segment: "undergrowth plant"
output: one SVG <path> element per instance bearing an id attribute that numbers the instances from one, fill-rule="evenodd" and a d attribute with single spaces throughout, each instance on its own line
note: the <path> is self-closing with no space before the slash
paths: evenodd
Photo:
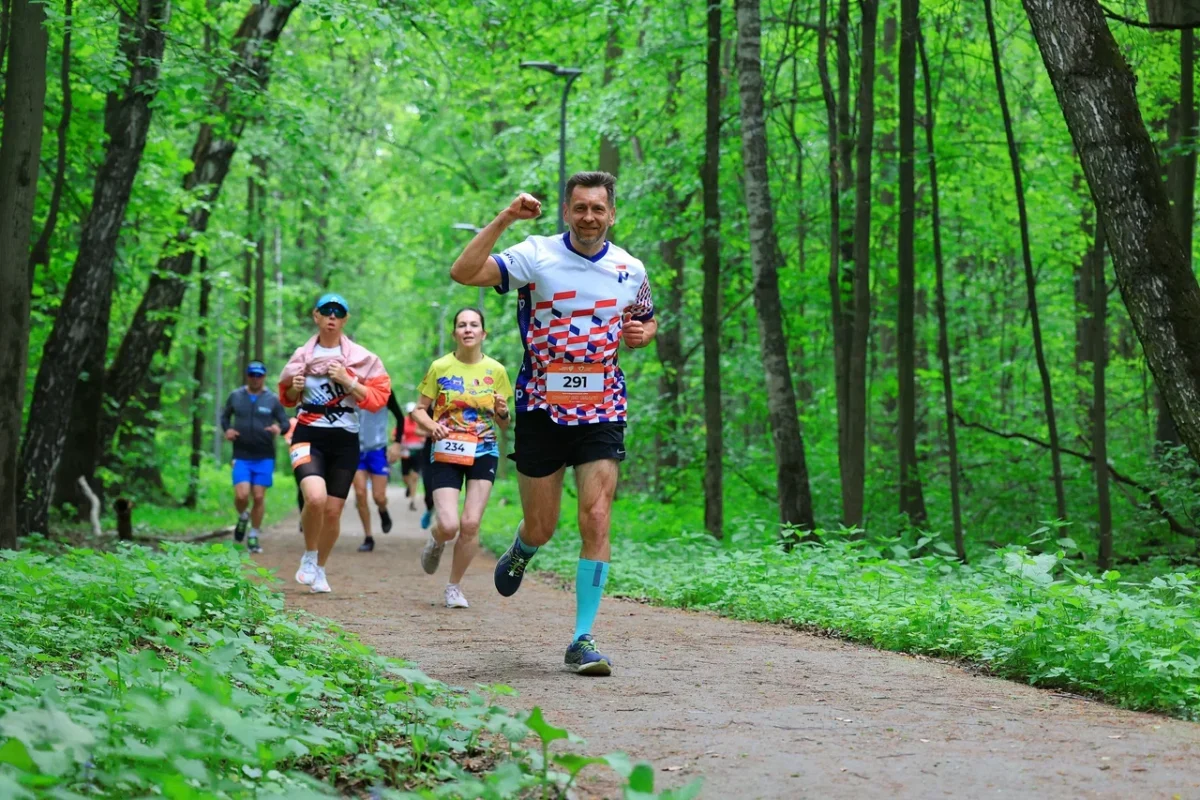
<path id="1" fill-rule="evenodd" d="M 636 495 L 618 500 L 613 529 L 613 566 L 606 586 L 610 593 L 677 607 L 710 609 L 733 618 L 781 623 L 815 629 L 887 649 L 966 659 L 998 675 L 1095 694 L 1123 706 L 1200 720 L 1200 571 L 1166 571 L 1132 582 L 1115 570 L 1094 576 L 1078 564 L 1076 543 L 1051 524 L 1034 533 L 1028 546 L 1011 545 L 994 551 L 968 566 L 958 562 L 951 547 L 935 538 L 863 537 L 845 532 L 819 532 L 820 541 L 783 549 L 771 524 L 749 519 L 740 520 L 723 543 L 702 533 L 665 529 L 664 517 Z M 558 535 L 531 561 L 531 568 L 573 580 L 579 547 L 573 498 L 565 498 Z M 490 509 L 483 541 L 495 551 L 507 548 L 520 513 L 519 503 L 511 502 Z"/>
<path id="2" fill-rule="evenodd" d="M 585 764 L 567 754 L 549 755 L 546 725 L 539 710 L 523 721 L 479 694 L 452 690 L 403 662 L 378 656 L 351 635 L 318 618 L 286 611 L 266 569 L 256 570 L 233 548 L 219 544 L 206 547 L 167 544 L 161 552 L 133 546 L 110 553 L 74 549 L 56 557 L 44 553 L 0 551 L 0 589 L 7 600 L 0 608 L 0 797 L 300 798 L 337 796 L 498 798 L 559 795 Z M 623 775 L 627 797 L 647 797 L 646 765 L 631 766 L 619 755 L 604 762 Z M 532 731 L 542 737 L 543 749 L 529 753 L 523 744 Z M 501 695 L 507 687 L 489 687 L 488 696 Z"/>

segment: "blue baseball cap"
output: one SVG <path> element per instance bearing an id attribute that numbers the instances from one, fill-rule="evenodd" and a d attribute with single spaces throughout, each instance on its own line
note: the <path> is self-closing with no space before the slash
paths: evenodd
<path id="1" fill-rule="evenodd" d="M 254 376 L 266 376 L 266 369 L 264 364 L 260 361 L 251 361 L 246 368 L 246 374 Z"/>
<path id="2" fill-rule="evenodd" d="M 327 304 L 333 303 L 339 305 L 349 313 L 349 306 L 346 300 L 340 294 L 334 293 L 326 293 L 318 299 L 314 307 L 318 309 Z"/>

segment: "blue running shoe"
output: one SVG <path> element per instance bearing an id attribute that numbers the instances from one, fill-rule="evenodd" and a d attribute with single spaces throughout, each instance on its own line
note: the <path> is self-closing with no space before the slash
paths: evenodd
<path id="1" fill-rule="evenodd" d="M 432 510 L 426 510 L 423 514 L 420 521 L 420 526 L 422 530 L 426 530 L 430 527 L 432 516 Z"/>
<path id="2" fill-rule="evenodd" d="M 564 660 L 565 665 L 577 673 L 586 675 L 607 676 L 611 674 L 612 666 L 612 661 L 609 657 L 599 653 L 590 634 L 583 634 L 569 646 L 566 652 Z"/>
<path id="3" fill-rule="evenodd" d="M 513 543 L 507 551 L 499 559 L 494 572 L 494 583 L 500 595 L 508 597 L 516 593 L 520 586 L 525 571 L 533 555 L 526 555 L 519 549 L 516 538 Z"/>

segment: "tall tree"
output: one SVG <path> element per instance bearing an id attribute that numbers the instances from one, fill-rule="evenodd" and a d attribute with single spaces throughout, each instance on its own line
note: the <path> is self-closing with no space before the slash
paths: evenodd
<path id="1" fill-rule="evenodd" d="M 851 111 L 851 60 L 849 40 L 850 17 L 848 0 L 839 0 L 834 32 L 837 84 L 836 100 L 831 110 L 832 90 L 824 85 L 829 82 L 827 63 L 821 72 L 827 107 L 831 148 L 836 151 L 836 160 L 831 162 L 831 205 L 831 261 L 829 273 L 838 428 L 839 470 L 843 520 L 847 519 L 852 509 L 862 504 L 854 499 L 853 463 L 850 441 L 850 371 L 854 325 L 854 192 L 854 136 Z"/>
<path id="2" fill-rule="evenodd" d="M 992 0 L 983 0 L 999 103 L 1004 125 L 1016 201 L 1026 288 L 1027 305 L 1031 326 L 1036 359 L 1041 380 L 1044 406 L 1048 430 L 1056 504 L 1056 514 L 1059 519 L 1066 519 L 1065 491 L 1051 379 L 1045 355 L 1036 294 L 1036 279 L 1033 266 L 1028 218 L 1019 151 L 1007 99 L 995 24 Z"/>
<path id="3" fill-rule="evenodd" d="M 842 472 L 843 515 L 846 526 L 861 526 L 864 510 L 867 402 L 866 379 L 870 317 L 871 192 L 872 161 L 875 117 L 874 89 L 875 85 L 878 0 L 862 0 L 860 75 L 857 103 L 858 129 L 855 150 L 856 165 L 853 245 L 854 263 L 852 325 L 847 362 L 847 393 L 846 456 Z"/>
<path id="4" fill-rule="evenodd" d="M 246 364 L 253 358 L 253 341 L 254 317 L 252 311 L 252 304 L 254 297 L 254 273 L 258 242 L 256 234 L 256 221 L 255 210 L 257 190 L 254 174 L 252 170 L 246 180 L 246 219 L 245 246 L 242 255 L 243 264 L 241 293 L 239 297 L 239 314 L 242 325 L 238 359 L 239 369 L 244 369 Z"/>
<path id="5" fill-rule="evenodd" d="M 261 361 L 265 359 L 265 322 L 266 310 L 265 305 L 266 295 L 265 260 L 266 216 L 265 211 L 266 199 L 267 159 L 257 154 L 251 161 L 258 180 L 256 194 L 258 204 L 254 214 L 255 238 L 254 287 L 254 340 L 253 359 Z"/>
<path id="6" fill-rule="evenodd" d="M 1107 292 L 1105 284 L 1105 254 L 1103 229 L 1098 223 L 1091 256 L 1093 303 L 1091 316 L 1092 340 L 1090 349 L 1093 362 L 1092 432 L 1092 459 L 1097 490 L 1099 556 L 1098 564 L 1101 569 L 1109 569 L 1112 565 L 1113 541 L 1112 516 L 1109 487 L 1109 468 L 1107 456 L 1106 395 L 1107 337 Z"/>
<path id="7" fill-rule="evenodd" d="M 607 19 L 608 28 L 605 46 L 603 79 L 603 86 L 608 87 L 614 80 L 616 64 L 623 55 L 620 37 L 620 23 L 626 10 L 615 5 L 610 7 Z M 620 151 L 611 131 L 605 129 L 601 134 L 598 163 L 599 169 L 615 176 L 619 175 L 621 158 Z"/>
<path id="8" fill-rule="evenodd" d="M 75 263 L 50 336 L 44 348 L 35 385 L 22 452 L 23 491 L 21 513 L 24 531 L 45 531 L 56 473 L 68 438 L 73 409 L 80 408 L 86 414 L 97 414 L 99 396 L 77 405 L 74 394 L 82 381 L 84 392 L 100 391 L 113 285 L 113 266 L 122 224 L 146 142 L 165 41 L 164 29 L 170 0 L 139 0 L 136 16 L 120 12 L 119 59 L 130 66 L 128 77 L 122 90 L 110 92 L 105 103 L 105 155 L 94 182 L 92 205 L 83 223 Z M 95 429 L 81 419 L 82 430 L 70 438 L 75 447 L 93 450 L 80 440 Z M 99 348 L 101 369 L 96 371 L 87 358 Z M 67 486 L 73 487 L 76 476 L 71 474 Z"/>
<path id="9" fill-rule="evenodd" d="M 200 467 L 203 455 L 203 403 L 204 381 L 207 364 L 206 354 L 208 349 L 208 318 L 212 281 L 208 266 L 208 255 L 202 255 L 199 261 L 198 274 L 201 284 L 198 306 L 198 326 L 193 360 L 191 412 L 191 447 L 189 480 L 184 505 L 189 508 L 195 508 L 198 497 Z M 222 403 L 222 398 L 214 396 L 214 402 L 218 404 Z"/>
<path id="10" fill-rule="evenodd" d="M 107 413 L 100 427 L 101 442 L 109 442 L 117 427 L 119 411 L 146 380 L 155 354 L 159 351 L 183 299 L 195 258 L 194 238 L 206 231 L 212 204 L 219 193 L 249 116 L 244 95 L 262 92 L 268 82 L 270 60 L 274 46 L 299 0 L 284 0 L 278 4 L 254 3 L 243 19 L 233 39 L 233 61 L 228 74 L 213 90 L 212 105 L 218 122 L 206 121 L 201 125 L 191 156 L 193 167 L 182 184 L 194 201 L 183 211 L 184 222 L 155 269 L 138 308 L 106 376 Z"/>
<path id="11" fill-rule="evenodd" d="M 37 265 L 47 265 L 49 258 L 50 242 L 56 227 L 66 178 L 67 156 L 67 142 L 73 106 L 70 82 L 72 33 L 74 27 L 73 0 L 65 0 L 64 11 L 65 20 L 60 67 L 60 81 L 62 102 L 57 133 L 57 148 L 55 170 L 47 216 L 41 232 L 32 250 L 30 258 L 29 278 L 32 283 Z"/>
<path id="12" fill-rule="evenodd" d="M 665 268 L 665 279 L 656 280 L 657 291 L 662 297 L 662 320 L 656 339 L 656 352 L 663 369 L 659 383 L 660 406 L 668 413 L 659 429 L 657 452 L 657 488 L 660 498 L 665 499 L 668 484 L 679 464 L 678 422 L 680 418 L 681 400 L 684 393 L 683 304 L 685 285 L 685 262 L 683 248 L 686 236 L 676 228 L 668 225 L 659 244 L 659 256 Z M 677 118 L 680 80 L 682 75 L 682 60 L 676 59 L 667 73 L 667 94 L 664 106 L 664 116 L 670 126 L 665 149 L 672 154 L 678 151 L 680 136 Z M 688 196 L 681 197 L 675 186 L 674 174 L 668 174 L 663 192 L 666 217 L 673 220 L 682 216 L 689 201 Z"/>
<path id="13" fill-rule="evenodd" d="M 704 481 L 706 530 L 716 538 L 723 538 L 723 430 L 720 333 L 721 329 L 721 296 L 720 245 L 721 219 L 719 199 L 720 136 L 722 91 L 721 74 L 722 11 L 720 0 L 711 0 L 706 15 L 706 92 L 705 153 L 702 171 L 704 222 L 702 252 L 704 276 L 702 294 L 702 340 L 704 351 L 704 372 L 703 383 L 705 430 L 705 462 Z"/>
<path id="14" fill-rule="evenodd" d="M 0 548 L 15 548 L 18 528 L 17 508 L 21 483 L 18 462 L 25 388 L 30 315 L 29 246 L 37 189 L 46 87 L 47 38 L 44 4 L 30 0 L 12 0 L 10 15 L 11 45 L 4 82 L 3 125 L 0 143 L 0 333 L 5 345 L 0 351 L 0 409 Z"/>
<path id="15" fill-rule="evenodd" d="M 815 527 L 804 450 L 791 374 L 778 285 L 778 270 L 783 261 L 776 234 L 768 170 L 768 158 L 761 64 L 761 20 L 758 0 L 738 0 L 736 7 L 737 27 L 736 59 L 740 97 L 746 198 L 756 306 L 769 418 L 774 439 L 780 521 L 807 531 Z"/>
<path id="16" fill-rule="evenodd" d="M 1190 268 L 1180 240 L 1152 141 L 1143 122 L 1135 91 L 1135 79 L 1105 21 L 1097 0 L 1022 0 L 1084 170 L 1113 259 L 1118 285 L 1147 361 L 1183 441 L 1194 459 L 1200 460 L 1200 286 Z"/>
<path id="17" fill-rule="evenodd" d="M 1190 268 L 1192 260 L 1196 173 L 1197 169 L 1196 137 L 1197 117 L 1195 94 L 1195 33 L 1191 30 L 1181 30 L 1179 34 L 1179 98 L 1169 117 L 1169 145 L 1173 151 L 1167 166 L 1167 185 L 1183 250 Z M 1178 446 L 1180 441 L 1160 393 L 1155 393 L 1157 413 L 1156 440 L 1168 446 Z"/>
<path id="18" fill-rule="evenodd" d="M 915 174 L 914 165 L 915 143 L 915 91 L 919 5 L 919 0 L 900 0 L 901 28 L 899 66 L 899 164 L 900 224 L 898 242 L 898 294 L 897 355 L 898 379 L 900 512 L 906 515 L 913 525 L 922 526 L 927 518 L 916 454 L 916 393 L 915 382 L 916 342 L 914 318 L 915 296 Z"/>
<path id="19" fill-rule="evenodd" d="M 950 354 L 945 287 L 945 275 L 941 225 L 940 199 L 935 146 L 935 120 L 931 74 L 923 37 L 918 22 L 918 42 L 926 111 L 925 131 L 931 203 L 931 219 L 936 280 L 936 308 L 938 320 L 938 354 L 942 376 L 949 465 L 953 532 L 956 554 L 961 561 L 967 562 L 962 518 L 956 422 Z"/>

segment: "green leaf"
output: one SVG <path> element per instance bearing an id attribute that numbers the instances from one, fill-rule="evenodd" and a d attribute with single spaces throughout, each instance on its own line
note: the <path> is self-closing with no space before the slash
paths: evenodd
<path id="1" fill-rule="evenodd" d="M 636 765 L 630 774 L 628 780 L 628 788 L 636 792 L 649 793 L 653 793 L 654 789 L 654 772 L 653 767 L 649 764 L 644 762 Z"/>
<path id="2" fill-rule="evenodd" d="M 524 723 L 538 736 L 544 745 L 556 740 L 568 738 L 569 734 L 566 729 L 556 727 L 550 724 L 544 719 L 540 707 L 535 706 Z"/>
<path id="3" fill-rule="evenodd" d="M 10 737 L 0 748 L 0 763 L 9 764 L 25 772 L 35 772 L 36 768 L 24 743 L 14 737 Z"/>
<path id="4" fill-rule="evenodd" d="M 587 766 L 606 763 L 605 759 L 601 757 L 589 757 L 573 753 L 564 753 L 551 756 L 551 760 L 555 763 L 567 770 L 572 778 Z"/>

